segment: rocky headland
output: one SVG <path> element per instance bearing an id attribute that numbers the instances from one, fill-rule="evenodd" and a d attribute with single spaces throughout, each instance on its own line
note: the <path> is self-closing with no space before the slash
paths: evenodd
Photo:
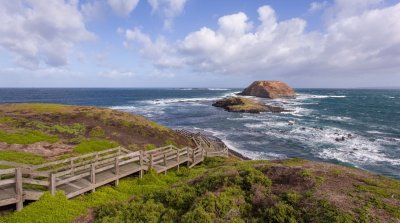
<path id="1" fill-rule="evenodd" d="M 252 99 L 240 97 L 228 97 L 230 98 L 226 98 L 219 100 L 212 104 L 213 106 L 218 107 L 224 108 L 227 111 L 232 112 L 253 113 L 267 112 L 278 113 L 285 111 L 283 108 L 267 105 Z"/>
<path id="2" fill-rule="evenodd" d="M 283 82 L 279 81 L 254 81 L 251 85 L 243 90 L 240 94 L 240 95 L 249 96 L 254 96 L 258 97 L 274 99 L 277 98 L 286 98 L 295 97 L 295 92 L 290 86 Z"/>

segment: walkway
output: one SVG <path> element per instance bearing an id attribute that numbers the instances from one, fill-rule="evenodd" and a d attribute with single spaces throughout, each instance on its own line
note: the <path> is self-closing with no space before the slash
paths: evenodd
<path id="1" fill-rule="evenodd" d="M 120 179 L 132 175 L 137 175 L 141 178 L 144 172 L 153 169 L 158 173 L 166 172 L 171 169 L 178 168 L 184 164 L 190 168 L 202 162 L 206 156 L 228 156 L 228 150 L 217 152 L 207 152 L 204 148 L 198 147 L 193 149 L 188 147 L 180 148 L 171 145 L 148 151 L 139 151 L 133 152 L 124 148 L 120 147 L 99 152 L 34 166 L 25 165 L 21 165 L 15 168 L 0 170 L 0 206 L 15 204 L 17 212 L 23 208 L 23 202 L 26 200 L 34 201 L 39 199 L 45 191 L 49 191 L 54 195 L 57 190 L 63 190 L 69 199 L 89 191 L 94 192 L 98 187 L 112 183 L 118 185 Z"/>

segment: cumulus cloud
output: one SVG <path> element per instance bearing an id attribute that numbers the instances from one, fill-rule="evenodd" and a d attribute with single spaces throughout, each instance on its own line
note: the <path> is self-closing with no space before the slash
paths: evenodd
<path id="1" fill-rule="evenodd" d="M 183 60 L 177 56 L 177 50 L 173 47 L 161 36 L 153 41 L 150 36 L 144 33 L 138 28 L 122 30 L 118 31 L 124 35 L 125 39 L 124 45 L 128 48 L 135 47 L 130 43 L 139 43 L 141 47 L 142 47 L 140 51 L 147 59 L 151 60 L 156 67 L 160 68 L 179 67 L 183 64 Z"/>
<path id="2" fill-rule="evenodd" d="M 87 31 L 81 14 L 77 7 L 78 2 L 72 1 L 57 0 L 51 1 L 29 0 L 16 0 L 14 1 L 0 1 L 0 19 L 2 25 L 0 27 L 0 47 L 14 54 L 18 65 L 32 69 L 37 69 L 43 63 L 50 66 L 61 66 L 67 64 L 68 55 L 75 44 L 84 41 L 95 39 L 95 35 Z"/>
<path id="3" fill-rule="evenodd" d="M 108 3 L 111 8 L 115 14 L 121 17 L 128 17 L 130 13 L 134 10 L 139 2 L 139 0 L 107 0 Z"/>
<path id="4" fill-rule="evenodd" d="M 188 0 L 148 0 L 148 2 L 152 8 L 152 11 L 160 14 L 164 19 L 164 28 L 169 30 L 172 26 L 173 19 L 182 13 L 186 4 Z"/>
<path id="5" fill-rule="evenodd" d="M 166 67 L 171 66 L 188 68 L 200 72 L 227 74 L 268 75 L 315 74 L 335 75 L 356 74 L 381 74 L 390 75 L 400 70 L 400 16 L 400 3 L 389 7 L 371 9 L 372 5 L 380 4 L 378 0 L 367 0 L 370 4 L 365 4 L 356 10 L 352 9 L 343 14 L 343 11 L 337 12 L 334 20 L 327 24 L 324 31 L 306 31 L 307 22 L 299 18 L 278 21 L 275 11 L 269 6 L 263 6 L 258 9 L 258 21 L 250 21 L 247 15 L 242 12 L 218 18 L 218 28 L 214 29 L 204 27 L 194 32 L 187 34 L 184 39 L 171 43 L 164 41 L 151 41 L 150 37 L 136 28 L 125 34 L 126 43 L 142 45 L 141 52 L 157 66 L 162 61 L 173 59 L 174 63 L 161 63 Z M 343 0 L 338 0 L 333 8 L 345 8 Z"/>

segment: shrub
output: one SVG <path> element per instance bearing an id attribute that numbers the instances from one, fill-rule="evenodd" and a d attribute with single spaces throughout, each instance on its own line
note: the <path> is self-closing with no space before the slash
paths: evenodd
<path id="1" fill-rule="evenodd" d="M 201 207 L 197 207 L 197 208 L 183 215 L 181 222 L 184 223 L 213 223 L 212 218 L 209 213 L 208 213 Z"/>
<path id="2" fill-rule="evenodd" d="M 99 126 L 97 126 L 92 129 L 91 130 L 89 133 L 90 137 L 101 137 L 105 136 L 105 131 Z"/>
<path id="3" fill-rule="evenodd" d="M 74 124 L 70 126 L 66 125 L 54 125 L 52 128 L 55 132 L 63 134 L 75 135 L 76 136 L 82 135 L 84 134 L 86 129 L 84 125 L 77 123 Z"/>
<path id="4" fill-rule="evenodd" d="M 156 148 L 157 147 L 153 144 L 146 144 L 144 147 L 145 150 L 152 150 Z"/>

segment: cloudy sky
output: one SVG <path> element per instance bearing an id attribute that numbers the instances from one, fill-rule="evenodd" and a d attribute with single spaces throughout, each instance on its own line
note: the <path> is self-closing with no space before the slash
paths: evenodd
<path id="1" fill-rule="evenodd" d="M 0 87 L 242 87 L 257 79 L 276 79 L 285 81 L 296 87 L 383 87 L 400 86 L 400 0 L 217 0 L 26 0 L 0 0 Z"/>

